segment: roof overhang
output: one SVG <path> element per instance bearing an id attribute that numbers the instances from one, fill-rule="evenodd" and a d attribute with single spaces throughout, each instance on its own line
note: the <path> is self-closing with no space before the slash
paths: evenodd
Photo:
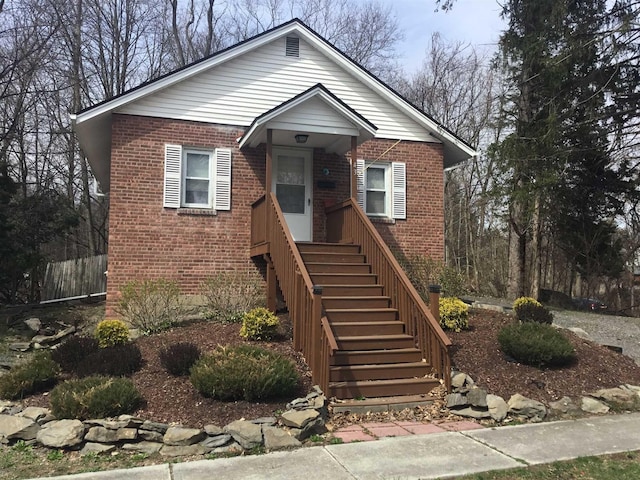
<path id="1" fill-rule="evenodd" d="M 239 140 L 239 147 L 255 147 L 267 141 L 267 130 L 273 130 L 273 143 L 279 145 L 292 145 L 296 143 L 295 136 L 301 134 L 309 135 L 303 146 L 309 148 L 322 148 L 329 153 L 344 154 L 351 149 L 351 137 L 357 137 L 358 145 L 374 137 L 377 127 L 342 101 L 321 84 L 318 84 L 257 117 L 246 132 Z M 318 111 L 318 105 L 324 107 L 321 116 Z"/>

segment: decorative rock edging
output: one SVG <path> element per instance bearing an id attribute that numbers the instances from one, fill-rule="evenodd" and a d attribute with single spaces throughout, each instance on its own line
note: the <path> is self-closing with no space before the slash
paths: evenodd
<path id="1" fill-rule="evenodd" d="M 517 393 L 511 396 L 507 403 L 502 397 L 489 394 L 484 390 L 478 387 L 470 376 L 461 372 L 452 372 L 452 393 L 445 397 L 447 407 L 454 414 L 479 420 L 490 419 L 498 423 L 510 421 L 514 419 L 532 422 L 539 422 L 545 419 L 550 414 L 555 416 L 568 415 L 574 416 L 585 413 L 590 414 L 603 414 L 608 412 L 612 409 L 633 409 L 637 410 L 640 406 L 640 386 L 628 385 L 622 385 L 616 388 L 602 389 L 580 398 L 580 405 L 576 405 L 570 397 L 565 397 L 555 402 L 551 402 L 547 408 L 543 403 L 525 397 Z"/>
<path id="2" fill-rule="evenodd" d="M 208 425 L 201 429 L 172 425 L 145 420 L 128 415 L 122 415 L 116 419 L 68 420 L 56 420 L 48 409 L 35 407 L 22 408 L 18 403 L 0 402 L 0 444 L 10 444 L 20 440 L 29 443 L 51 448 L 80 450 L 80 454 L 113 452 L 116 448 L 128 451 L 149 454 L 158 453 L 168 457 L 192 455 L 241 453 L 259 448 L 271 451 L 301 446 L 301 441 L 314 434 L 326 433 L 327 398 L 316 385 L 310 394 L 289 403 L 279 420 L 274 417 L 235 421 L 223 427 Z"/>

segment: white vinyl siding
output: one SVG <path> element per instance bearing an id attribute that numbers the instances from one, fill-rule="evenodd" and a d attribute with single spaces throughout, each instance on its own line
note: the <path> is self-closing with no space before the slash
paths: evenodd
<path id="1" fill-rule="evenodd" d="M 402 162 L 365 164 L 365 160 L 358 160 L 356 164 L 357 188 L 357 202 L 367 215 L 374 217 L 401 219 L 406 219 L 406 165 Z"/>
<path id="2" fill-rule="evenodd" d="M 212 151 L 184 148 L 179 145 L 169 145 L 165 146 L 165 163 L 164 196 L 163 206 L 167 208 L 194 208 L 224 210 L 231 210 L 231 149 L 216 149 Z"/>
<path id="3" fill-rule="evenodd" d="M 420 125 L 336 63 L 301 39 L 299 59 L 283 55 L 285 48 L 285 37 L 281 38 L 170 87 L 133 102 L 117 110 L 121 113 L 179 119 L 231 125 L 248 126 L 258 116 L 317 84 L 321 83 L 342 100 L 379 128 L 375 137 L 425 141 L 437 141 Z"/>

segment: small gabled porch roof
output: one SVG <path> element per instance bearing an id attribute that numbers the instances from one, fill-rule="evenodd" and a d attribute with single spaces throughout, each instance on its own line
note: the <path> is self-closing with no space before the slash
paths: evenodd
<path id="1" fill-rule="evenodd" d="M 356 137 L 358 145 L 374 137 L 377 127 L 363 116 L 349 106 L 321 84 L 316 85 L 257 117 L 243 136 L 238 140 L 240 148 L 247 146 L 256 147 L 262 143 L 267 143 L 267 130 L 273 130 L 273 145 L 296 145 L 296 135 L 302 134 L 309 136 L 303 145 L 308 148 L 324 148 L 327 153 L 344 154 L 352 149 L 352 137 Z"/>

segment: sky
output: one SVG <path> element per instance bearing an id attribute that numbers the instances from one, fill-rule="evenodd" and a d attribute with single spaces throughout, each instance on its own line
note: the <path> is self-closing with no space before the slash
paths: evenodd
<path id="1" fill-rule="evenodd" d="M 399 25 L 405 31 L 405 39 L 398 47 L 398 51 L 401 55 L 400 62 L 408 73 L 413 72 L 420 67 L 425 55 L 425 51 L 432 33 L 439 32 L 446 41 L 462 41 L 494 52 L 501 32 L 505 27 L 505 23 L 500 17 L 501 8 L 496 0 L 457 0 L 452 10 L 448 12 L 441 11 L 435 12 L 435 0 L 383 0 L 382 3 L 391 5 L 396 14 Z"/>

